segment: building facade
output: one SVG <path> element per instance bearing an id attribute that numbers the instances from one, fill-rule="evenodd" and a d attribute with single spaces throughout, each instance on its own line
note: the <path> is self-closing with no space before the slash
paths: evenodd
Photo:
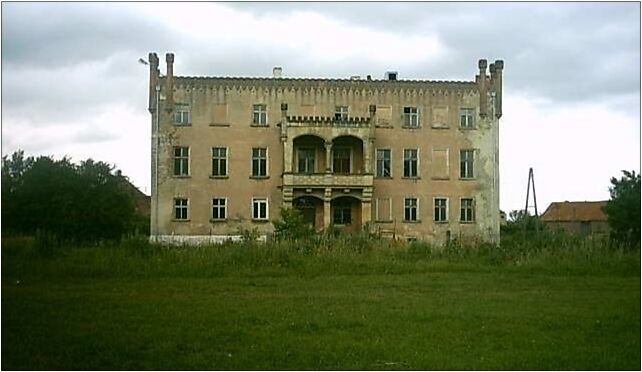
<path id="1" fill-rule="evenodd" d="M 238 238 L 242 230 L 253 230 L 266 237 L 274 230 L 270 221 L 279 218 L 280 207 L 299 208 L 305 220 L 318 231 L 333 225 L 348 231 L 365 230 L 402 239 L 416 239 L 442 243 L 451 239 L 499 242 L 499 209 L 498 125 L 502 112 L 502 60 L 487 66 L 486 60 L 479 60 L 478 73 L 473 81 L 431 81 L 399 80 L 396 73 L 387 73 L 385 79 L 352 77 L 348 79 L 302 79 L 281 77 L 281 69 L 275 68 L 273 76 L 264 78 L 173 76 L 174 54 L 166 54 L 166 74 L 161 77 L 157 55 L 150 52 L 149 109 L 152 119 L 152 206 L 151 229 L 152 240 L 182 242 L 219 241 Z"/>

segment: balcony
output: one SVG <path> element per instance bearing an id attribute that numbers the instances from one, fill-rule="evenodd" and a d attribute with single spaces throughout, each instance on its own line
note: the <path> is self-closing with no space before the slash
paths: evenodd
<path id="1" fill-rule="evenodd" d="M 283 182 L 284 186 L 306 187 L 344 187 L 348 188 L 363 187 L 373 187 L 373 174 L 348 174 L 326 173 L 312 173 L 308 174 L 302 173 L 284 173 L 283 178 Z"/>
<path id="2" fill-rule="evenodd" d="M 340 118 L 321 116 L 285 116 L 284 126 L 283 130 L 285 135 L 292 138 L 306 134 L 316 135 L 329 140 L 335 137 L 348 135 L 363 139 L 367 138 L 372 135 L 371 130 L 371 119 L 368 117 L 356 117 Z"/>

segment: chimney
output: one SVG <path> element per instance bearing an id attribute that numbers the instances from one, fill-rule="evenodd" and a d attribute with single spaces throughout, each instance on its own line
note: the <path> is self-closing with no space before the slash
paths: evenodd
<path id="1" fill-rule="evenodd" d="M 478 88 L 480 96 L 480 116 L 484 118 L 487 114 L 487 90 L 486 77 L 487 59 L 481 59 L 478 61 L 479 73 L 477 80 Z"/>
<path id="2" fill-rule="evenodd" d="M 387 71 L 385 74 L 385 79 L 391 81 L 397 80 L 398 74 L 398 72 L 394 71 Z"/>
<path id="3" fill-rule="evenodd" d="M 159 62 L 158 57 L 156 53 L 149 53 L 148 58 L 150 70 L 149 85 L 149 102 L 148 109 L 150 113 L 155 112 L 156 108 L 156 87 L 158 84 L 158 79 L 160 73 L 158 69 Z"/>
<path id="4" fill-rule="evenodd" d="M 503 60 L 496 60 L 494 64 L 495 76 L 493 79 L 493 84 L 494 90 L 496 94 L 495 99 L 495 114 L 498 119 L 502 117 L 502 85 L 503 81 L 502 77 L 503 69 Z"/>
<path id="5" fill-rule="evenodd" d="M 273 70 L 273 78 L 281 78 L 282 76 L 282 67 L 274 67 Z"/>
<path id="6" fill-rule="evenodd" d="M 167 69 L 166 84 L 166 110 L 171 112 L 174 108 L 173 91 L 174 86 L 173 83 L 173 71 L 174 53 L 167 53 L 166 56 Z"/>

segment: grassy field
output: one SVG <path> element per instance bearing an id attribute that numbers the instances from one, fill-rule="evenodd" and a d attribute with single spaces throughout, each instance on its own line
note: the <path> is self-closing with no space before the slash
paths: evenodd
<path id="1" fill-rule="evenodd" d="M 640 370 L 640 252 L 589 244 L 527 247 L 456 247 L 437 249 L 417 244 L 388 247 L 387 243 L 349 239 L 308 245 L 278 244 L 233 244 L 211 247 L 162 247 L 132 241 L 118 246 L 53 249 L 32 243 L 2 242 L 2 369 L 305 369 L 464 369 L 577 369 Z"/>

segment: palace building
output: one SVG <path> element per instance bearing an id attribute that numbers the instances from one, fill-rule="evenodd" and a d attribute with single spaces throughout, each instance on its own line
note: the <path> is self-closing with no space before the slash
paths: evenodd
<path id="1" fill-rule="evenodd" d="M 487 60 L 479 60 L 476 78 L 470 81 L 402 80 L 396 72 L 389 72 L 381 79 L 354 76 L 344 79 L 287 78 L 278 67 L 270 77 L 198 77 L 174 75 L 174 54 L 166 54 L 166 75 L 160 75 L 158 55 L 150 52 L 149 105 L 152 121 L 152 161 L 151 240 L 185 242 L 221 241 L 239 238 L 242 231 L 255 231 L 265 238 L 273 232 L 271 220 L 278 219 L 282 207 L 300 209 L 305 220 L 319 231 L 332 225 L 347 231 L 367 230 L 382 236 L 413 240 L 424 240 L 440 244 L 451 239 L 498 242 L 500 221 L 499 200 L 499 119 L 502 115 L 502 81 L 503 61 L 499 60 L 487 66 Z"/>

